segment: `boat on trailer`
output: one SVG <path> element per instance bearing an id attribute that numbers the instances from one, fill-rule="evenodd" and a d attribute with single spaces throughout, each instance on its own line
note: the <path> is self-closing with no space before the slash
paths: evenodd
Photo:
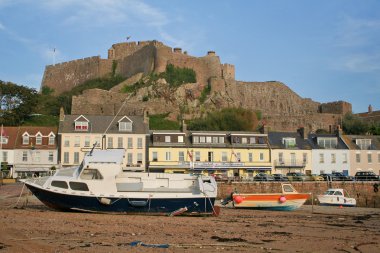
<path id="1" fill-rule="evenodd" d="M 216 215 L 214 204 L 217 193 L 217 184 L 213 177 L 204 175 L 137 172 L 126 171 L 122 165 L 124 150 L 93 150 L 85 156 L 80 166 L 72 168 L 60 169 L 53 176 L 24 180 L 25 185 L 39 200 L 47 206 L 61 211 L 72 211 L 116 213 L 171 215 Z"/>
<path id="2" fill-rule="evenodd" d="M 356 206 L 356 199 L 354 198 L 346 197 L 349 195 L 342 189 L 337 189 L 328 189 L 324 194 L 320 195 L 317 196 L 318 200 L 320 203 L 320 205 L 327 206 L 341 206 L 352 207 Z"/>
<path id="3" fill-rule="evenodd" d="M 232 193 L 229 198 L 222 202 L 224 205 L 231 201 L 232 201 L 234 208 L 238 208 L 261 209 L 266 210 L 289 211 L 294 210 L 298 208 L 304 204 L 306 200 L 310 197 L 310 193 L 298 193 L 291 184 L 283 183 L 281 186 L 281 193 Z"/>

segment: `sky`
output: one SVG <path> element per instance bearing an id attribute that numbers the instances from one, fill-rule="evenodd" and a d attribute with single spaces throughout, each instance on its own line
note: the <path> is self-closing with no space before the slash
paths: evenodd
<path id="1" fill-rule="evenodd" d="M 367 111 L 370 103 L 374 110 L 380 110 L 380 1 L 376 0 L 261 0 L 115 0 L 0 0 L 0 80 L 12 82 L 39 90 L 46 65 L 99 55 L 103 58 L 107 58 L 107 50 L 115 43 L 125 42 L 129 36 L 129 41 L 159 40 L 171 47 L 180 47 L 190 55 L 203 57 L 210 50 L 215 51 L 223 63 L 235 64 L 236 79 L 242 81 L 281 81 L 302 97 L 309 98 L 321 103 L 342 100 L 350 102 L 355 113 Z"/>

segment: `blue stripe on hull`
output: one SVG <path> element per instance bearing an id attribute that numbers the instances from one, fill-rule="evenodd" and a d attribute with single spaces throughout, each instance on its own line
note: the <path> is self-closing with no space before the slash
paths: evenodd
<path id="1" fill-rule="evenodd" d="M 182 208 L 187 207 L 188 211 L 185 213 L 190 213 L 195 212 L 201 214 L 209 214 L 213 212 L 213 206 L 216 198 L 193 197 L 195 198 L 178 198 L 156 199 L 151 199 L 148 202 L 147 199 L 125 198 L 106 198 L 112 200 L 110 205 L 100 203 L 100 197 L 69 195 L 62 194 L 53 192 L 27 185 L 27 186 L 36 197 L 47 206 L 59 210 L 68 211 L 72 210 L 94 212 L 112 212 L 135 213 L 167 214 Z"/>
<path id="2" fill-rule="evenodd" d="M 357 205 L 347 204 L 333 204 L 323 203 L 318 204 L 321 206 L 339 206 L 350 207 L 354 207 Z"/>

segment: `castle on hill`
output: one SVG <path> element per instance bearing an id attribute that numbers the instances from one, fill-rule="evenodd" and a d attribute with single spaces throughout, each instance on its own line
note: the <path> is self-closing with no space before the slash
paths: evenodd
<path id="1" fill-rule="evenodd" d="M 127 42 L 114 44 L 108 51 L 108 59 L 103 59 L 97 56 L 46 66 L 41 86 L 53 88 L 57 95 L 89 80 L 105 76 L 113 72 L 125 77 L 128 85 L 153 72 L 158 73 L 164 72 L 168 63 L 178 67 L 192 68 L 196 72 L 197 82 L 193 84 L 184 84 L 174 91 L 168 88 L 166 84 L 162 83 L 155 88 L 144 88 L 128 100 L 128 105 L 123 113 L 133 115 L 142 114 L 143 110 L 148 110 L 150 114 L 170 113 L 169 118 L 176 119 L 181 112 L 186 120 L 201 116 L 203 112 L 228 107 L 241 107 L 255 111 L 260 111 L 262 115 L 262 123 L 268 129 L 279 131 L 294 131 L 301 126 L 310 132 L 322 129 L 329 131 L 340 125 L 344 114 L 352 111 L 351 103 L 340 101 L 321 104 L 310 99 L 301 97 L 284 84 L 276 81 L 264 82 L 244 82 L 235 80 L 235 65 L 222 63 L 215 51 L 209 51 L 202 57 L 191 56 L 180 48 L 172 48 L 158 41 L 151 41 Z M 81 95 L 73 96 L 72 109 L 72 114 L 94 114 L 113 115 L 118 111 L 127 94 L 120 92 L 121 88 L 117 86 L 108 91 L 98 89 L 88 90 Z M 210 85 L 211 91 L 206 101 L 201 103 L 199 98 L 206 85 Z M 142 98 L 149 96 L 151 98 L 147 101 Z M 186 108 L 184 113 L 181 108 Z"/>

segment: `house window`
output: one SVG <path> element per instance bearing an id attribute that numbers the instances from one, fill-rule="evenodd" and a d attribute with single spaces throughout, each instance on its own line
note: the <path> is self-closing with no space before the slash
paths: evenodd
<path id="1" fill-rule="evenodd" d="M 28 156 L 27 151 L 23 151 L 22 161 L 25 162 L 29 161 L 28 160 Z"/>
<path id="2" fill-rule="evenodd" d="M 281 151 L 278 155 L 279 163 L 282 164 L 284 163 L 283 158 L 283 154 Z"/>
<path id="3" fill-rule="evenodd" d="M 331 163 L 336 163 L 336 154 L 331 154 Z"/>
<path id="4" fill-rule="evenodd" d="M 38 150 L 36 153 L 35 151 L 34 160 L 36 162 L 40 162 L 41 158 L 41 154 Z"/>
<path id="5" fill-rule="evenodd" d="M 29 135 L 24 135 L 23 138 L 23 145 L 29 145 Z"/>
<path id="6" fill-rule="evenodd" d="M 42 145 L 42 136 L 41 135 L 37 135 L 36 138 L 36 145 Z"/>
<path id="7" fill-rule="evenodd" d="M 220 137 L 219 138 L 219 143 L 224 143 L 224 137 L 222 136 Z"/>
<path id="8" fill-rule="evenodd" d="M 90 140 L 91 140 L 90 136 L 85 136 L 85 142 L 84 146 L 86 147 L 90 147 Z"/>
<path id="9" fill-rule="evenodd" d="M 255 144 L 256 142 L 256 138 L 254 137 L 250 137 L 250 144 Z"/>
<path id="10" fill-rule="evenodd" d="M 132 122 L 119 122 L 119 131 L 130 131 L 128 132 L 132 131 Z"/>
<path id="11" fill-rule="evenodd" d="M 152 161 L 158 161 L 158 156 L 157 152 L 152 152 Z"/>
<path id="12" fill-rule="evenodd" d="M 138 153 L 137 156 L 137 162 L 138 164 L 142 164 L 142 162 L 143 158 L 141 157 L 143 157 L 142 154 L 143 153 Z"/>
<path id="13" fill-rule="evenodd" d="M 318 142 L 318 146 L 320 146 L 320 147 L 329 149 L 336 148 L 337 146 L 337 138 L 321 137 L 319 137 L 317 141 Z"/>
<path id="14" fill-rule="evenodd" d="M 53 151 L 49 151 L 48 156 L 48 160 L 49 162 L 53 162 L 54 160 L 54 155 Z"/>
<path id="15" fill-rule="evenodd" d="M 0 140 L 1 138 L 1 144 L 8 144 L 8 138 L 7 137 L 1 136 Z"/>
<path id="16" fill-rule="evenodd" d="M 200 136 L 200 143 L 205 143 L 205 136 Z"/>
<path id="17" fill-rule="evenodd" d="M 112 149 L 113 147 L 113 137 L 108 137 L 108 142 L 107 147 L 108 149 Z"/>
<path id="18" fill-rule="evenodd" d="M 222 162 L 227 162 L 227 152 L 222 152 Z"/>
<path id="19" fill-rule="evenodd" d="M 253 162 L 253 153 L 249 153 L 249 162 Z"/>
<path id="20" fill-rule="evenodd" d="M 286 149 L 287 148 L 294 148 L 296 145 L 296 139 L 294 138 L 283 138 L 283 143 Z"/>
<path id="21" fill-rule="evenodd" d="M 342 160 L 343 163 L 347 163 L 347 154 L 345 153 L 341 154 L 343 155 L 343 162 Z"/>
<path id="22" fill-rule="evenodd" d="M 69 162 L 69 152 L 64 152 L 64 163 L 68 164 Z"/>
<path id="23" fill-rule="evenodd" d="M 171 141 L 171 136 L 165 136 L 165 143 L 170 143 Z"/>
<path id="24" fill-rule="evenodd" d="M 184 152 L 183 151 L 179 151 L 178 155 L 179 157 L 179 161 L 182 162 L 184 161 Z"/>
<path id="25" fill-rule="evenodd" d="M 138 149 L 142 149 L 143 147 L 143 139 L 141 138 L 136 139 L 138 140 L 137 147 Z"/>
<path id="26" fill-rule="evenodd" d="M 206 139 L 206 143 L 212 143 L 212 137 L 211 136 L 207 136 Z"/>
<path id="27" fill-rule="evenodd" d="M 133 139 L 130 137 L 128 137 L 128 146 L 127 146 L 129 149 L 133 148 Z"/>
<path id="28" fill-rule="evenodd" d="M 74 147 L 80 147 L 80 136 L 75 136 L 74 143 Z"/>
<path id="29" fill-rule="evenodd" d="M 307 162 L 307 153 L 303 153 L 303 164 L 306 164 Z"/>
<path id="30" fill-rule="evenodd" d="M 133 154 L 132 153 L 128 153 L 127 156 L 127 163 L 128 165 L 132 165 L 133 163 Z"/>
<path id="31" fill-rule="evenodd" d="M 199 136 L 193 136 L 193 143 L 199 143 Z"/>
<path id="32" fill-rule="evenodd" d="M 70 138 L 69 137 L 65 137 L 64 140 L 64 147 L 69 147 L 70 145 Z"/>
<path id="33" fill-rule="evenodd" d="M 2 162 L 7 162 L 8 160 L 8 152 L 7 151 L 3 151 L 2 154 Z"/>
<path id="34" fill-rule="evenodd" d="M 119 150 L 121 148 L 123 148 L 123 137 L 118 137 L 118 146 Z"/>
<path id="35" fill-rule="evenodd" d="M 218 138 L 219 137 L 215 136 L 213 137 L 212 138 L 212 142 L 214 143 L 218 143 Z"/>
<path id="36" fill-rule="evenodd" d="M 371 139 L 357 139 L 355 140 L 356 144 L 357 145 L 358 145 L 361 150 L 370 150 L 371 148 Z"/>
<path id="37" fill-rule="evenodd" d="M 79 164 L 79 152 L 74 152 L 74 164 Z"/>
<path id="38" fill-rule="evenodd" d="M 259 158 L 260 156 L 260 161 L 263 161 L 264 159 L 264 153 L 260 153 Z"/>
<path id="39" fill-rule="evenodd" d="M 171 152 L 166 152 L 166 161 L 170 161 L 171 159 Z"/>
<path id="40" fill-rule="evenodd" d="M 184 141 L 184 137 L 182 136 L 178 136 L 178 143 L 183 143 Z"/>
<path id="41" fill-rule="evenodd" d="M 236 136 L 231 139 L 233 139 L 233 143 L 240 143 L 240 138 Z"/>
<path id="42" fill-rule="evenodd" d="M 236 160 L 237 162 L 241 162 L 241 154 L 242 153 L 238 152 L 236 154 Z"/>
<path id="43" fill-rule="evenodd" d="M 75 131 L 87 131 L 88 129 L 88 122 L 84 121 L 76 121 L 75 124 Z"/>
<path id="44" fill-rule="evenodd" d="M 201 157 L 200 159 L 200 153 L 201 152 L 197 151 L 195 153 L 195 161 L 200 161 Z"/>
<path id="45" fill-rule="evenodd" d="M 213 162 L 214 158 L 214 156 L 213 152 L 208 152 L 208 162 Z"/>
<path id="46" fill-rule="evenodd" d="M 360 159 L 361 161 L 360 155 L 358 152 L 356 155 L 356 163 L 360 163 L 361 162 Z"/>
<path id="47" fill-rule="evenodd" d="M 242 137 L 242 144 L 247 144 L 247 138 L 246 137 Z"/>
<path id="48" fill-rule="evenodd" d="M 55 136 L 54 135 L 50 135 L 49 138 L 49 145 L 54 145 L 55 143 Z"/>
<path id="49" fill-rule="evenodd" d="M 368 163 L 372 163 L 372 153 L 368 153 L 367 155 Z"/>
<path id="50" fill-rule="evenodd" d="M 320 154 L 319 155 L 319 163 L 324 163 L 324 154 L 322 153 Z"/>

